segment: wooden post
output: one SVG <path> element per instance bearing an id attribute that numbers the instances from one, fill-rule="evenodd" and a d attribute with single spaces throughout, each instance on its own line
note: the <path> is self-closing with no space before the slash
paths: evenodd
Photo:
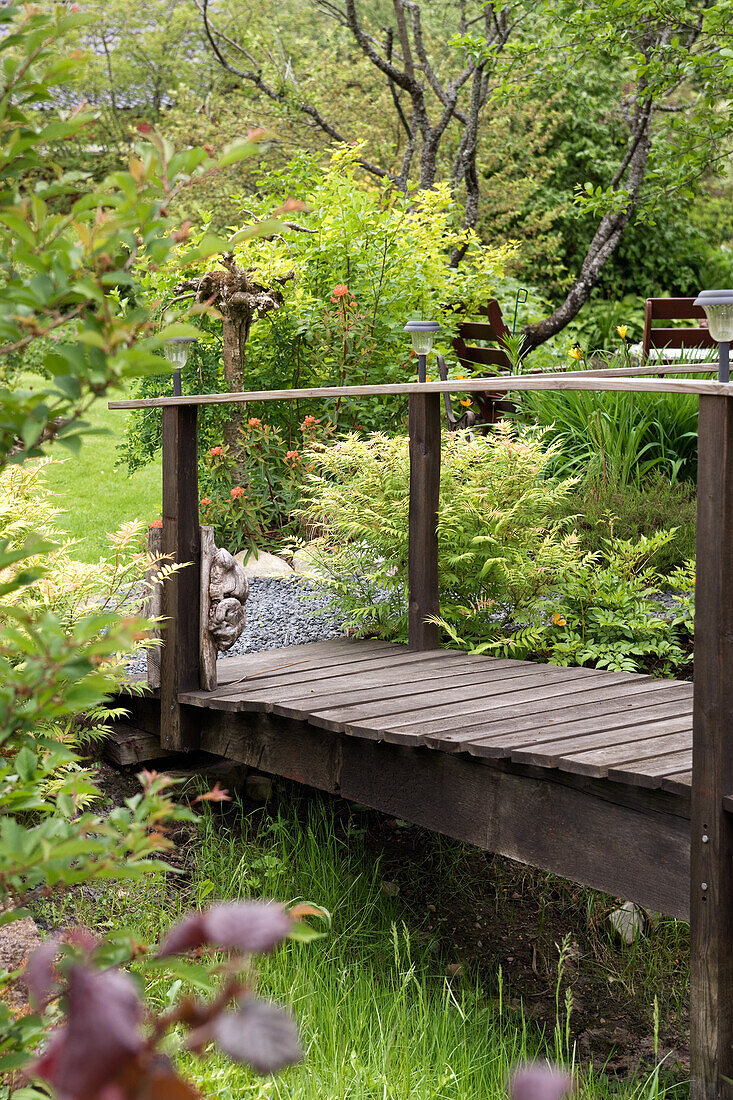
<path id="1" fill-rule="evenodd" d="M 162 442 L 163 507 L 163 552 L 172 556 L 175 562 L 192 564 L 167 579 L 163 587 L 164 642 L 161 657 L 161 746 L 172 751 L 186 751 L 198 746 L 197 728 L 178 703 L 179 691 L 199 689 L 199 614 L 200 546 L 197 455 L 197 407 L 193 405 L 163 407 Z"/>
<path id="2" fill-rule="evenodd" d="M 691 986 L 690 996 L 692 1100 L 713 1100 L 733 1096 L 733 1087 L 724 1078 L 733 1079 L 733 831 L 731 815 L 723 808 L 723 796 L 733 793 L 733 401 L 725 396 L 700 396 L 699 442 L 693 746 L 693 773 L 691 803 Z"/>
<path id="3" fill-rule="evenodd" d="M 426 616 L 439 614 L 438 579 L 438 548 L 437 529 L 440 476 L 441 440 L 440 393 L 417 393 L 409 396 L 409 441 L 410 465 L 408 593 L 409 649 L 414 650 L 425 650 L 437 648 L 439 641 L 439 629 L 437 625 L 425 622 Z"/>

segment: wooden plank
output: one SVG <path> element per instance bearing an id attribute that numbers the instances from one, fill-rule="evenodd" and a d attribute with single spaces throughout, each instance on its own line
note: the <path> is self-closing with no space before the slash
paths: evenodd
<path id="1" fill-rule="evenodd" d="M 507 354 L 499 349 L 483 348 L 461 342 L 455 351 L 462 366 L 473 365 L 509 367 Z M 487 385 L 486 389 L 490 389 L 490 385 Z M 489 377 L 486 382 L 491 382 Z"/>
<path id="2" fill-rule="evenodd" d="M 526 730 L 543 731 L 547 740 L 563 736 L 570 723 L 599 720 L 606 716 L 631 713 L 638 709 L 676 700 L 682 702 L 691 696 L 691 684 L 689 693 L 660 680 L 626 684 L 620 674 L 600 673 L 584 681 L 557 682 L 556 690 L 533 697 L 531 693 L 519 701 L 507 700 L 502 697 L 490 701 L 477 722 L 472 715 L 464 714 L 449 718 L 430 720 L 423 729 L 425 743 L 432 747 L 452 751 L 463 741 L 478 739 L 484 729 L 487 733 L 494 731 L 509 734 Z M 567 705 L 548 704 L 547 699 L 567 697 Z M 417 724 L 411 721 L 399 728 L 406 733 Z"/>
<path id="3" fill-rule="evenodd" d="M 615 713 L 599 716 L 593 719 L 569 724 L 563 728 L 555 726 L 554 738 L 545 725 L 535 730 L 532 741 L 512 751 L 512 760 L 546 767 L 555 767 L 560 757 L 569 752 L 575 753 L 600 747 L 620 744 L 631 737 L 644 738 L 644 732 L 651 723 L 670 718 L 683 717 L 689 721 L 691 732 L 692 704 L 677 700 L 666 702 L 656 702 L 636 710 L 621 710 Z"/>
<path id="4" fill-rule="evenodd" d="M 215 694 L 226 689 L 236 681 L 246 682 L 251 676 L 285 674 L 299 670 L 316 670 L 321 668 L 325 661 L 337 660 L 341 663 L 360 661 L 367 657 L 402 652 L 404 648 L 393 644 L 349 639 L 339 639 L 331 641 L 310 643 L 249 653 L 240 656 L 224 658 L 218 671 L 219 685 Z"/>
<path id="5" fill-rule="evenodd" d="M 210 586 L 211 567 L 215 552 L 214 530 L 212 526 L 205 525 L 200 527 L 200 597 L 199 630 L 200 689 L 204 691 L 214 691 L 217 686 L 217 647 L 209 630 L 210 598 L 209 590 Z"/>
<path id="6" fill-rule="evenodd" d="M 682 749 L 658 756 L 650 759 L 646 758 L 640 761 L 632 761 L 608 770 L 608 778 L 615 781 L 630 782 L 636 785 L 650 787 L 659 787 L 663 777 L 674 774 L 678 770 L 682 768 L 689 768 L 692 758 L 691 745 Z"/>
<path id="7" fill-rule="evenodd" d="M 440 399 L 438 394 L 414 393 L 409 397 L 409 450 L 410 472 L 409 497 L 408 618 L 409 648 L 414 651 L 432 650 L 439 645 L 440 629 L 435 623 L 426 622 L 427 616 L 437 616 L 439 612 L 438 573 L 438 547 L 437 528 L 440 485 L 441 431 Z"/>
<path id="8" fill-rule="evenodd" d="M 260 690 L 257 684 L 244 687 L 241 693 L 231 693 L 225 697 L 210 697 L 212 708 L 243 712 L 264 710 L 299 720 L 305 719 L 325 728 L 342 730 L 345 716 L 369 708 L 381 706 L 391 708 L 400 704 L 406 708 L 429 707 L 449 692 L 462 690 L 481 691 L 510 690 L 508 683 L 497 671 L 478 672 L 469 668 L 460 673 L 449 671 L 440 676 L 428 676 L 415 672 L 406 677 L 376 673 L 371 677 L 373 683 L 364 687 L 352 677 L 338 677 L 312 689 L 302 683 L 291 691 L 278 684 L 272 684 Z M 513 677 L 524 684 L 534 678 L 530 672 Z"/>
<path id="9" fill-rule="evenodd" d="M 682 795 L 689 798 L 691 793 L 692 771 L 689 769 L 682 772 L 676 772 L 670 775 L 664 775 L 661 779 L 660 785 L 661 789 L 676 794 Z"/>
<path id="10" fill-rule="evenodd" d="M 691 319 L 695 318 L 704 319 L 706 315 L 702 306 L 694 304 L 694 298 L 687 298 L 676 297 L 672 298 L 652 298 L 646 299 L 651 319 Z"/>
<path id="11" fill-rule="evenodd" d="M 242 716 L 204 712 L 202 747 L 209 751 L 327 790 L 403 819 L 530 864 L 683 919 L 687 916 L 688 892 L 689 825 L 683 804 L 670 794 L 551 773 L 553 780 L 539 779 L 526 770 L 495 768 L 468 756 L 455 756 L 351 738 L 272 715 Z"/>
<path id="12" fill-rule="evenodd" d="M 733 854 L 733 822 L 722 801 L 733 791 L 733 747 L 730 740 L 733 727 L 733 665 L 733 403 L 722 398 L 707 397 L 700 401 L 698 456 L 697 566 L 695 624 L 695 699 L 691 817 L 691 1100 L 709 1100 L 731 1093 L 725 1079 L 733 1079 L 733 889 L 731 885 L 731 862 Z"/>
<path id="13" fill-rule="evenodd" d="M 650 347 L 662 350 L 668 347 L 676 349 L 689 348 L 704 348 L 717 346 L 711 337 L 707 329 L 697 328 L 652 328 L 650 335 Z"/>
<path id="14" fill-rule="evenodd" d="M 441 382 L 412 383 L 252 391 L 113 401 L 108 403 L 109 409 L 155 408 L 272 401 L 349 397 L 396 396 L 422 393 L 429 394 L 494 391 L 506 393 L 526 391 L 574 391 L 684 393 L 702 395 L 733 396 L 733 383 L 699 380 L 587 376 L 582 372 L 562 372 L 540 375 L 498 375 L 487 378 L 473 378 Z"/>
<path id="15" fill-rule="evenodd" d="M 289 648 L 264 651 L 271 655 L 268 661 L 258 661 L 262 653 L 249 654 L 243 659 L 239 659 L 235 671 L 229 674 L 229 659 L 220 660 L 220 684 L 212 695 L 217 698 L 225 697 L 233 692 L 242 691 L 245 684 L 261 685 L 271 681 L 286 684 L 316 680 L 333 676 L 338 669 L 345 675 L 357 674 L 361 668 L 381 667 L 385 662 L 399 663 L 405 658 L 402 648 L 387 645 L 362 651 L 353 648 L 353 642 L 351 650 L 338 649 L 332 644 L 330 649 L 324 649 L 316 655 L 296 655 L 290 660 Z"/>
<path id="16" fill-rule="evenodd" d="M 640 771 L 642 760 L 674 751 L 691 751 L 691 719 L 689 715 L 651 722 L 643 728 L 647 736 L 639 739 L 633 735 L 639 732 L 639 726 L 626 730 L 628 741 L 585 751 L 568 751 L 558 762 L 558 767 L 564 771 L 601 778 L 607 775 L 609 768 L 619 764 L 638 763 Z"/>
<path id="17" fill-rule="evenodd" d="M 591 670 L 563 669 L 557 668 L 557 676 L 547 677 L 536 684 L 529 681 L 509 685 L 510 695 L 503 686 L 489 697 L 483 696 L 433 708 L 422 722 L 409 712 L 384 715 L 371 724 L 371 734 L 400 743 L 403 735 L 413 744 L 412 734 L 418 733 L 424 744 L 445 751 L 461 751 L 463 744 L 476 740 L 499 723 L 503 732 L 510 730 L 512 721 L 517 721 L 520 729 L 526 729 L 527 715 L 536 717 L 539 727 L 544 716 L 556 705 L 552 700 L 568 698 L 571 704 L 576 700 L 584 706 L 589 706 L 599 695 L 617 700 L 622 689 L 627 697 L 639 692 L 653 691 L 658 681 L 639 676 L 639 683 L 627 682 L 633 678 L 623 673 L 595 673 Z M 349 723 L 346 732 L 362 734 L 361 725 Z M 579 671 L 590 673 L 586 679 L 572 674 Z M 364 729 L 363 736 L 370 736 L 370 732 Z"/>
<path id="18" fill-rule="evenodd" d="M 489 342 L 494 342 L 498 339 L 493 326 L 490 322 L 483 322 L 465 321 L 460 324 L 458 332 L 464 341 L 469 340 L 483 340 Z"/>
<path id="19" fill-rule="evenodd" d="M 475 707 L 478 718 L 486 704 L 486 698 L 523 691 L 534 698 L 548 685 L 555 685 L 563 681 L 563 670 L 567 674 L 568 670 L 552 669 L 553 675 L 528 670 L 507 676 L 490 677 L 488 673 L 480 679 L 475 675 L 465 685 L 456 685 L 455 679 L 449 679 L 447 691 L 442 683 L 427 682 L 419 693 L 396 692 L 392 698 L 385 695 L 382 699 L 367 701 L 357 705 L 338 705 L 335 701 L 334 706 L 312 711 L 308 719 L 318 726 L 339 730 L 348 725 L 349 732 L 365 737 L 382 739 L 382 718 L 387 714 L 428 712 L 426 717 L 431 717 L 434 710 L 442 706 L 450 709 L 452 705 L 451 690 L 460 686 L 461 697 L 472 696 L 471 705 Z M 564 679 L 572 683 L 571 675 L 566 675 Z"/>
<path id="20" fill-rule="evenodd" d="M 564 770 L 575 771 L 579 774 L 602 775 L 593 765 L 583 766 L 582 745 L 590 752 L 594 747 L 599 751 L 616 747 L 622 748 L 642 738 L 652 726 L 651 718 L 632 726 L 628 717 L 616 716 L 608 719 L 608 725 L 613 728 L 600 731 L 587 737 L 580 735 L 565 739 L 558 729 L 558 742 L 548 741 L 544 751 L 534 752 L 534 744 L 537 739 L 547 740 L 541 730 L 524 729 L 513 733 L 506 733 L 498 724 L 490 731 L 474 731 L 475 736 L 456 745 L 457 749 L 482 758 L 494 760 L 516 755 L 518 762 L 526 763 L 530 762 L 540 767 L 559 767 Z M 565 761 L 571 757 L 582 762 L 576 767 L 566 767 Z M 679 717 L 679 707 L 675 704 L 671 708 L 674 716 Z M 555 750 L 561 739 L 564 747 L 562 752 Z M 691 729 L 691 714 L 684 717 Z M 529 762 L 524 755 L 524 749 L 533 759 Z"/>
<path id="21" fill-rule="evenodd" d="M 196 725 L 182 711 L 178 700 L 179 692 L 199 689 L 199 612 L 200 544 L 197 453 L 197 406 L 164 407 L 162 429 L 162 472 L 163 552 L 175 562 L 187 566 L 169 577 L 163 587 L 162 608 L 166 620 L 161 658 L 161 745 L 170 751 L 186 751 L 197 747 Z"/>
<path id="22" fill-rule="evenodd" d="M 485 669 L 479 659 L 443 650 L 423 652 L 407 652 L 396 655 L 390 653 L 384 656 L 344 664 L 340 662 L 331 667 L 301 671 L 291 671 L 289 675 L 287 669 L 272 675 L 262 673 L 247 679 L 246 685 L 231 685 L 217 691 L 216 698 L 226 698 L 236 693 L 245 698 L 251 690 L 256 693 L 268 692 L 273 688 L 279 689 L 278 699 L 307 698 L 312 690 L 314 697 L 346 694 L 370 685 L 376 687 L 411 683 L 417 680 L 428 684 L 434 674 L 470 674 L 479 678 L 484 675 L 497 676 L 510 673 L 509 662 L 497 662 L 499 669 L 492 664 Z"/>
<path id="23" fill-rule="evenodd" d="M 104 742 L 102 750 L 104 758 L 117 766 L 125 766 L 164 757 L 170 755 L 168 750 L 162 748 L 158 737 L 147 731 L 126 723 L 115 723 L 112 732 Z"/>

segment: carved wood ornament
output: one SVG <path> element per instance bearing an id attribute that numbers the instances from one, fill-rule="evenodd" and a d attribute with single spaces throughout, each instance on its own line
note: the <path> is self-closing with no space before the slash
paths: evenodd
<path id="1" fill-rule="evenodd" d="M 214 543 L 214 529 L 209 526 L 201 526 L 200 644 L 200 677 L 202 690 L 213 690 L 217 685 L 216 661 L 218 652 L 225 652 L 231 649 L 243 632 L 246 620 L 245 604 L 249 594 L 249 584 L 243 568 L 226 549 L 216 547 Z"/>

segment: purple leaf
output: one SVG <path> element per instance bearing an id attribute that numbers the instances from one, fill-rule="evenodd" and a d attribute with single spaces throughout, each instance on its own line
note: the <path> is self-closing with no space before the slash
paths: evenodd
<path id="1" fill-rule="evenodd" d="M 159 956 L 175 954 L 207 944 L 218 947 L 248 953 L 262 953 L 270 951 L 288 935 L 291 927 L 291 919 L 288 913 L 280 904 L 273 902 L 233 902 L 214 906 L 205 912 L 190 914 L 172 928 L 160 947 Z"/>
<path id="2" fill-rule="evenodd" d="M 137 1029 L 143 1012 L 134 983 L 130 977 L 116 970 L 96 971 L 86 967 L 76 966 L 69 971 L 67 1002 L 67 1025 L 53 1034 L 47 1049 L 33 1067 L 32 1072 L 50 1082 L 64 1100 L 91 1100 L 106 1086 L 110 1086 L 127 1063 L 133 1062 L 143 1049 L 144 1043 Z"/>
<path id="3" fill-rule="evenodd" d="M 572 1090 L 572 1079 L 566 1072 L 551 1066 L 546 1063 L 531 1063 L 513 1073 L 509 1088 L 511 1100 L 563 1100 Z"/>
<path id="4" fill-rule="evenodd" d="M 296 1025 L 289 1012 L 271 1003 L 254 999 L 246 999 L 237 1012 L 223 1015 L 216 1020 L 213 1027 L 213 1036 L 223 1051 L 235 1061 L 247 1063 L 258 1073 L 264 1075 L 274 1073 L 299 1061 L 302 1056 Z"/>

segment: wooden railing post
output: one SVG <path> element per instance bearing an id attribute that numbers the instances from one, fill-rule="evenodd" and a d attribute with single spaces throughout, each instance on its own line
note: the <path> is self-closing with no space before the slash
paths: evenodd
<path id="1" fill-rule="evenodd" d="M 179 691 L 199 689 L 199 614 L 200 546 L 197 454 L 197 407 L 193 405 L 163 407 L 162 440 L 162 510 L 163 516 L 162 553 L 171 555 L 175 562 L 191 564 L 168 579 L 163 586 L 162 613 L 165 618 L 161 659 L 161 746 L 172 751 L 185 751 L 197 747 L 197 732 L 193 722 L 188 718 L 178 702 Z"/>
<path id="2" fill-rule="evenodd" d="M 437 530 L 440 477 L 441 439 L 440 393 L 414 393 L 409 396 L 409 443 L 410 465 L 408 598 L 409 648 L 413 650 L 425 650 L 435 648 L 439 645 L 439 627 L 425 621 L 427 615 L 437 615 L 439 611 L 438 580 L 438 547 Z"/>
<path id="3" fill-rule="evenodd" d="M 733 825 L 722 799 L 733 792 L 733 400 L 725 396 L 700 396 L 694 682 L 693 761 L 691 808 L 691 988 L 690 1000 L 691 1100 L 712 1100 L 733 1095 L 732 1087 L 724 1078 L 733 1079 Z"/>

